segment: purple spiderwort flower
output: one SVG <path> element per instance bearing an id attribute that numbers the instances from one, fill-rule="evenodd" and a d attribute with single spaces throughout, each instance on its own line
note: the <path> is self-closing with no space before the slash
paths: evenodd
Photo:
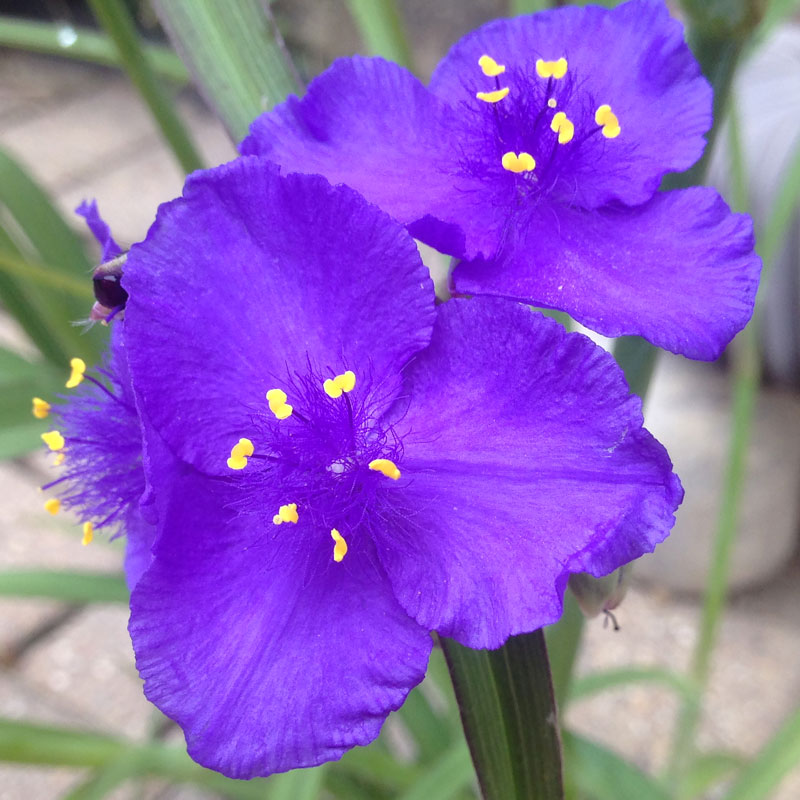
<path id="1" fill-rule="evenodd" d="M 402 67 L 374 58 L 341 59 L 313 81 L 303 99 L 292 98 L 256 119 L 241 147 L 242 153 L 264 155 L 289 171 L 323 174 L 329 181 L 347 183 L 402 222 L 417 239 L 465 261 L 456 267 L 452 280 L 458 293 L 496 295 L 566 311 L 590 328 L 608 336 L 638 334 L 667 349 L 698 359 L 714 359 L 751 316 L 760 268 L 748 216 L 734 214 L 710 187 L 657 193 L 663 174 L 687 169 L 700 158 L 711 123 L 712 92 L 684 41 L 682 26 L 671 18 L 662 0 L 632 0 L 613 9 L 566 7 L 489 23 L 458 42 L 434 72 L 428 89 Z"/>
<path id="2" fill-rule="evenodd" d="M 608 353 L 519 304 L 496 298 L 457 299 L 435 308 L 432 284 L 410 236 L 387 215 L 345 186 L 333 187 L 319 176 L 281 175 L 274 165 L 253 157 L 190 176 L 182 198 L 162 206 L 145 242 L 132 246 L 126 266 L 128 360 L 142 417 L 166 445 L 160 475 L 150 476 L 160 503 L 154 561 L 132 593 L 130 630 L 147 697 L 183 728 L 192 758 L 231 777 L 244 778 L 322 763 L 376 737 L 383 722 L 425 674 L 433 629 L 472 647 L 497 647 L 510 636 L 557 620 L 570 572 L 605 573 L 651 549 L 667 535 L 683 493 L 665 451 L 642 426 L 641 408 Z"/>
<path id="3" fill-rule="evenodd" d="M 95 532 L 111 531 L 111 538 L 126 534 L 125 572 L 129 587 L 133 587 L 150 562 L 150 551 L 155 535 L 154 517 L 141 502 L 147 489 L 143 464 L 142 428 L 136 408 L 127 368 L 122 323 L 113 326 L 106 362 L 91 373 L 82 359 L 72 359 L 70 376 L 66 386 L 71 392 L 59 398 L 60 402 L 52 406 L 39 398 L 34 398 L 34 413 L 38 418 L 54 417 L 54 427 L 41 436 L 54 455 L 55 466 L 59 468 L 60 475 L 41 488 L 53 494 L 45 503 L 45 508 L 54 514 L 62 507 L 73 511 L 83 525 L 83 544 L 90 544 Z"/>

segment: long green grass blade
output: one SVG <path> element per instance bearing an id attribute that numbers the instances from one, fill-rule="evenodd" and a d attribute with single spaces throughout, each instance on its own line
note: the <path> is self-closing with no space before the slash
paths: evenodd
<path id="1" fill-rule="evenodd" d="M 42 22 L 0 16 L 0 46 L 53 55 L 114 67 L 120 67 L 119 54 L 113 42 L 106 36 L 88 28 L 57 23 Z M 155 72 L 179 85 L 187 83 L 189 79 L 187 70 L 174 52 L 162 45 L 146 44 L 142 50 Z"/>
<path id="2" fill-rule="evenodd" d="M 685 780 L 686 796 L 693 798 L 700 798 L 708 796 L 713 788 L 722 781 L 730 778 L 742 768 L 745 762 L 741 756 L 725 752 L 710 752 L 698 755 L 694 758 L 687 772 Z"/>
<path id="3" fill-rule="evenodd" d="M 725 800 L 766 800 L 788 772 L 796 767 L 800 762 L 800 710 L 796 710 L 750 764 L 745 767 L 734 784 L 725 796 Z"/>
<path id="4" fill-rule="evenodd" d="M 593 800 L 670 800 L 667 791 L 654 780 L 617 754 L 598 744 L 573 733 L 564 732 L 565 765 L 582 795 Z"/>
<path id="5" fill-rule="evenodd" d="M 81 240 L 56 209 L 45 192 L 7 152 L 0 150 L 0 204 L 15 223 L 16 239 L 6 227 L 0 234 L 0 249 L 4 254 L 0 291 L 9 311 L 15 314 L 44 356 L 54 363 L 65 367 L 69 357 L 79 355 L 91 363 L 97 360 L 106 336 L 95 331 L 84 336 L 72 323 L 87 316 L 91 303 L 88 291 L 84 298 L 63 291 L 66 284 L 74 288 L 83 281 L 91 290 L 90 273 L 92 265 L 86 254 Z M 19 260 L 22 253 L 33 250 L 40 264 L 47 264 L 55 274 L 51 281 L 41 281 L 41 272 L 34 263 L 28 277 L 22 277 Z"/>
<path id="6" fill-rule="evenodd" d="M 70 274 L 58 271 L 55 267 L 49 266 L 26 259 L 4 249 L 0 249 L 0 270 L 6 274 L 39 287 L 67 293 L 69 295 L 80 299 L 85 308 L 91 307 L 93 300 L 92 282 L 85 277 L 81 279 Z"/>
<path id="7" fill-rule="evenodd" d="M 452 745 L 429 769 L 425 771 L 409 790 L 399 796 L 398 800 L 430 800 L 434 798 L 438 800 L 451 800 L 476 782 L 469 750 L 465 742 L 461 740 Z"/>
<path id="8" fill-rule="evenodd" d="M 234 142 L 240 141 L 247 133 L 250 122 L 259 114 L 285 99 L 288 94 L 301 92 L 302 86 L 284 46 L 267 3 L 257 0 L 238 0 L 234 3 L 221 3 L 216 0 L 157 0 L 154 5 L 158 17 L 205 98 L 225 125 Z"/>
<path id="9" fill-rule="evenodd" d="M 620 668 L 594 672 L 587 675 L 575 678 L 571 687 L 568 700 L 572 701 L 586 698 L 605 691 L 629 686 L 642 683 L 653 684 L 672 690 L 680 696 L 689 696 L 693 691 L 693 685 L 691 681 L 682 675 L 662 668 L 632 667 Z"/>
<path id="10" fill-rule="evenodd" d="M 36 396 L 44 398 L 52 397 L 55 392 L 63 388 L 63 378 L 52 370 L 49 364 L 38 362 L 30 362 L 12 351 L 0 347 L 0 459 L 15 457 L 24 454 L 42 445 L 40 435 L 45 429 L 45 423 L 34 418 L 31 413 L 31 399 Z"/>
<path id="11" fill-rule="evenodd" d="M 350 13 L 370 54 L 378 55 L 413 70 L 413 58 L 402 16 L 394 0 L 346 0 Z"/>
<path id="12" fill-rule="evenodd" d="M 188 173 L 203 167 L 203 163 L 186 129 L 175 110 L 174 103 L 164 90 L 144 51 L 128 8 L 122 0 L 88 0 L 94 15 L 113 41 L 117 49 L 120 61 L 132 82 L 148 106 L 165 139 L 184 171 Z"/>
<path id="13" fill-rule="evenodd" d="M 460 710 L 462 722 L 478 778 L 485 800 L 560 800 L 563 796 L 560 744 L 556 710 L 543 631 L 539 630 L 529 634 L 513 637 L 497 650 L 472 650 L 446 638 L 442 641 Z"/>
<path id="14" fill-rule="evenodd" d="M 249 781 L 235 781 L 200 766 L 191 760 L 183 748 L 153 743 L 141 744 L 129 740 L 78 730 L 25 723 L 0 717 L 0 760 L 14 763 L 77 767 L 105 768 L 109 764 L 129 761 L 132 774 L 150 775 L 181 783 L 185 782 L 201 786 L 227 797 L 245 800 L 263 800 L 268 797 L 268 781 L 257 779 Z"/>
<path id="15" fill-rule="evenodd" d="M 92 603 L 128 603 L 129 593 L 124 577 L 120 574 L 88 572 L 78 572 L 37 570 L 0 571 L 0 596 L 11 597 L 33 597 L 60 601 L 77 604 Z"/>
<path id="16" fill-rule="evenodd" d="M 326 765 L 313 768 L 295 770 L 272 777 L 269 781 L 269 800 L 316 800 L 321 795 L 326 769 Z"/>

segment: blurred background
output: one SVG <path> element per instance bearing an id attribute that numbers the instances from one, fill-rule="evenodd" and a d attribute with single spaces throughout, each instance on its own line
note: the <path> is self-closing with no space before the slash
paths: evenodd
<path id="1" fill-rule="evenodd" d="M 86 798 L 343 797 L 477 797 L 444 665 L 437 654 L 430 678 L 389 721 L 377 745 L 309 775 L 235 785 L 192 766 L 180 751 L 181 733 L 144 701 L 128 638 L 126 595 L 119 574 L 123 547 L 100 540 L 83 549 L 77 525 L 45 513 L 39 487 L 52 473 L 37 445 L 46 425 L 30 416 L 30 397 L 57 394 L 73 354 L 95 360 L 108 332 L 99 326 L 86 333 L 68 323 L 86 317 L 92 302 L 89 273 L 99 251 L 72 212 L 81 200 L 93 197 L 123 247 L 143 238 L 159 204 L 179 194 L 192 157 L 165 138 L 165 127 L 121 67 L 114 34 L 96 23 L 97 2 L 1 0 L 0 16 L 0 800 Z M 687 706 L 687 675 L 700 679 L 701 701 L 690 766 L 679 794 L 689 797 L 795 800 L 800 797 L 800 560 L 797 553 L 800 470 L 800 237 L 796 187 L 800 182 L 800 2 L 752 2 L 673 5 L 674 14 L 688 13 L 743 41 L 726 123 L 720 126 L 707 180 L 768 233 L 769 278 L 751 339 L 735 342 L 719 364 L 703 364 L 660 353 L 646 403 L 646 425 L 668 448 L 687 492 L 674 535 L 653 555 L 637 563 L 631 588 L 617 613 L 619 632 L 600 615 L 586 624 L 564 713 L 567 729 L 600 747 L 573 755 L 575 798 L 677 797 L 671 771 L 678 721 Z M 339 55 L 381 51 L 407 62 L 423 80 L 459 36 L 512 9 L 504 0 L 401 0 L 396 3 L 281 0 L 270 7 L 303 81 L 310 79 Z M 195 164 L 214 165 L 235 157 L 234 144 L 177 59 L 148 2 L 126 3 L 144 57 L 193 146 Z M 381 41 L 381 25 L 369 19 L 377 6 L 397 13 L 387 29 L 408 33 Z M 741 789 L 751 758 L 766 752 L 773 760 Z M 745 9 L 746 31 L 727 32 L 732 6 Z M 708 636 L 709 664 L 697 665 L 697 641 Z M 638 776 L 651 776 L 664 795 L 648 795 Z M 443 259 L 425 250 L 426 263 L 441 271 Z M 727 597 L 724 616 L 707 606 Z"/>

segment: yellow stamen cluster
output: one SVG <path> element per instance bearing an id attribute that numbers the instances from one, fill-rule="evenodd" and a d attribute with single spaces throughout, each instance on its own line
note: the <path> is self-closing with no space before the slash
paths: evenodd
<path id="1" fill-rule="evenodd" d="M 496 77 L 505 72 L 506 67 L 497 63 L 491 56 L 485 54 L 479 58 L 478 63 L 485 76 L 492 77 Z"/>
<path id="2" fill-rule="evenodd" d="M 51 405 L 43 399 L 35 396 L 32 400 L 32 415 L 38 419 L 44 419 L 48 417 Z"/>
<path id="3" fill-rule="evenodd" d="M 400 471 L 391 459 L 380 458 L 372 461 L 368 465 L 370 470 L 380 472 L 385 476 L 394 480 L 399 479 L 401 475 Z"/>
<path id="4" fill-rule="evenodd" d="M 335 543 L 333 553 L 334 561 L 338 563 L 342 561 L 347 553 L 348 549 L 347 543 L 336 528 L 331 529 L 331 536 Z"/>
<path id="5" fill-rule="evenodd" d="M 488 103 L 496 103 L 508 96 L 509 90 L 508 86 L 497 90 L 486 92 L 482 92 L 480 91 L 476 93 L 476 98 Z"/>
<path id="6" fill-rule="evenodd" d="M 75 388 L 83 381 L 86 368 L 85 362 L 79 358 L 72 358 L 70 361 L 71 373 L 69 378 L 65 385 L 68 388 Z"/>
<path id="7" fill-rule="evenodd" d="M 620 135 L 621 130 L 617 116 L 612 112 L 611 107 L 607 104 L 600 105 L 595 113 L 595 122 L 602 127 L 601 133 L 604 137 L 612 139 Z"/>
<path id="8" fill-rule="evenodd" d="M 571 141 L 574 136 L 574 124 L 569 120 L 564 112 L 560 111 L 555 114 L 551 122 L 551 130 L 558 134 L 558 140 L 559 144 L 565 144 Z"/>
<path id="9" fill-rule="evenodd" d="M 52 515 L 56 515 L 60 508 L 60 501 L 56 498 L 50 498 L 44 502 L 44 507 L 47 512 Z"/>
<path id="10" fill-rule="evenodd" d="M 535 65 L 537 74 L 542 78 L 550 78 L 559 79 L 563 78 L 567 71 L 568 65 L 566 58 L 562 57 L 555 61 L 546 61 L 538 58 Z"/>
<path id="11" fill-rule="evenodd" d="M 241 438 L 231 450 L 231 454 L 227 461 L 228 467 L 235 470 L 242 470 L 247 464 L 248 458 L 253 455 L 254 449 L 252 442 L 246 438 Z"/>
<path id="12" fill-rule="evenodd" d="M 356 382 L 356 375 L 349 370 L 344 373 L 336 376 L 332 379 L 326 379 L 323 384 L 323 389 L 328 396 L 335 399 L 341 396 L 343 392 L 349 392 L 353 390 Z"/>
<path id="13" fill-rule="evenodd" d="M 535 159 L 528 152 L 523 152 L 516 154 L 513 152 L 507 152 L 502 157 L 502 164 L 503 168 L 511 172 L 516 173 L 528 172 L 534 170 L 536 163 Z"/>
<path id="14" fill-rule="evenodd" d="M 293 407 L 287 403 L 287 397 L 286 393 L 279 389 L 271 389 L 266 394 L 266 398 L 270 409 L 279 420 L 287 419 L 292 413 Z"/>
<path id="15" fill-rule="evenodd" d="M 280 506 L 277 514 L 273 516 L 273 522 L 275 525 L 279 525 L 285 522 L 296 524 L 299 518 L 296 502 Z"/>
<path id="16" fill-rule="evenodd" d="M 92 522 L 85 522 L 83 525 L 83 536 L 81 542 L 83 546 L 87 546 L 92 542 L 93 538 L 93 532 L 94 530 Z"/>
<path id="17" fill-rule="evenodd" d="M 65 440 L 60 431 L 54 430 L 41 434 L 42 439 L 51 451 L 58 451 L 64 448 Z"/>

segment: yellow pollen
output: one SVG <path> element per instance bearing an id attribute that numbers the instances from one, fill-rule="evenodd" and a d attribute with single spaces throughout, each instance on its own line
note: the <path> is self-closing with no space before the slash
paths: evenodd
<path id="1" fill-rule="evenodd" d="M 286 393 L 279 389 L 271 389 L 266 394 L 266 398 L 270 409 L 279 420 L 287 419 L 292 413 L 293 407 L 286 402 L 287 398 Z"/>
<path id="2" fill-rule="evenodd" d="M 617 116 L 612 112 L 611 108 L 608 104 L 604 104 L 599 107 L 595 113 L 595 122 L 602 127 L 602 135 L 607 138 L 615 138 L 620 135 L 621 130 Z"/>
<path id="3" fill-rule="evenodd" d="M 385 476 L 394 480 L 400 479 L 401 473 L 393 461 L 383 458 L 372 460 L 368 465 L 370 470 L 381 472 Z"/>
<path id="4" fill-rule="evenodd" d="M 235 470 L 241 470 L 246 466 L 248 457 L 253 456 L 254 448 L 252 442 L 246 438 L 240 438 L 236 445 L 232 447 L 230 456 L 227 460 L 228 467 Z"/>
<path id="5" fill-rule="evenodd" d="M 57 451 L 62 449 L 65 444 L 64 438 L 59 431 L 54 430 L 52 431 L 41 434 L 42 439 L 51 451 Z"/>
<path id="6" fill-rule="evenodd" d="M 547 104 L 550 108 L 555 108 L 557 104 L 557 102 L 555 98 L 552 98 L 548 99 Z"/>
<path id="7" fill-rule="evenodd" d="M 51 405 L 43 399 L 35 396 L 32 400 L 32 415 L 38 419 L 44 419 L 48 417 Z"/>
<path id="8" fill-rule="evenodd" d="M 85 522 L 83 525 L 83 536 L 81 542 L 83 546 L 87 546 L 92 542 L 93 538 L 93 524 L 90 522 Z"/>
<path id="9" fill-rule="evenodd" d="M 86 369 L 86 364 L 81 358 L 72 358 L 70 361 L 71 373 L 69 378 L 65 385 L 68 388 L 76 388 L 83 380 Z"/>
<path id="10" fill-rule="evenodd" d="M 60 466 L 64 462 L 66 455 L 63 451 L 58 453 L 57 453 L 54 459 L 54 466 Z"/>
<path id="11" fill-rule="evenodd" d="M 326 379 L 323 384 L 323 389 L 328 396 L 334 399 L 340 397 L 343 392 L 350 392 L 355 388 L 356 376 L 352 371 L 348 370 L 344 373 L 336 376 L 332 379 Z"/>
<path id="12" fill-rule="evenodd" d="M 536 64 L 536 71 L 540 78 L 552 78 L 559 79 L 563 78 L 567 71 L 568 64 L 566 58 L 562 57 L 555 61 L 546 61 L 542 59 L 537 59 Z"/>
<path id="13" fill-rule="evenodd" d="M 572 140 L 574 136 L 574 124 L 569 120 L 564 112 L 560 111 L 555 114 L 551 122 L 551 130 L 558 133 L 558 140 L 559 144 L 565 144 Z"/>
<path id="14" fill-rule="evenodd" d="M 48 513 L 52 515 L 56 515 L 60 508 L 60 501 L 56 498 L 51 498 L 46 500 L 44 504 L 44 508 Z"/>
<path id="15" fill-rule="evenodd" d="M 497 103 L 508 95 L 509 91 L 508 86 L 494 91 L 484 92 L 477 92 L 476 95 L 477 99 L 481 100 L 488 103 Z"/>
<path id="16" fill-rule="evenodd" d="M 279 525 L 285 522 L 296 524 L 299 518 L 296 503 L 292 503 L 280 506 L 278 514 L 273 516 L 273 522 L 275 525 Z"/>
<path id="17" fill-rule="evenodd" d="M 336 528 L 331 529 L 331 536 L 335 543 L 333 553 L 334 562 L 341 562 L 347 553 L 348 549 L 347 543 Z"/>
<path id="18" fill-rule="evenodd" d="M 502 158 L 502 165 L 505 169 L 514 173 L 520 173 L 534 170 L 536 164 L 535 160 L 529 153 L 523 152 L 516 154 L 512 152 L 506 152 Z"/>
<path id="19" fill-rule="evenodd" d="M 490 55 L 483 55 L 479 58 L 478 63 L 484 75 L 491 77 L 495 77 L 505 72 L 506 67 L 497 63 Z"/>

